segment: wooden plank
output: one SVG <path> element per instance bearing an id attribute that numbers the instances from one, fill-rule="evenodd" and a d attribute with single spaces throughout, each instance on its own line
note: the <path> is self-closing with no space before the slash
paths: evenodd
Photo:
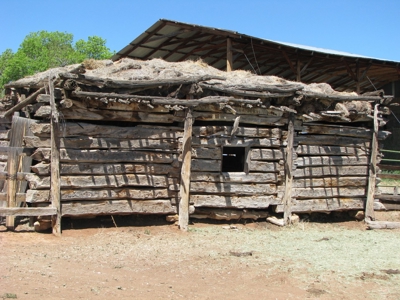
<path id="1" fill-rule="evenodd" d="M 267 125 L 283 126 L 285 124 L 285 120 L 282 120 L 282 116 L 266 115 L 260 115 L 256 116 L 248 115 L 241 115 L 241 123 L 244 124 Z M 215 121 L 232 122 L 236 119 L 236 115 L 224 113 L 200 112 L 197 111 L 193 112 L 193 116 L 196 120 L 201 121 Z"/>
<path id="2" fill-rule="evenodd" d="M 254 149 L 254 148 L 249 150 L 250 159 L 254 161 L 276 161 L 283 160 L 284 158 L 284 153 L 283 149 Z M 293 154 L 294 158 L 298 156 L 295 154 Z"/>
<path id="3" fill-rule="evenodd" d="M 217 160 L 199 159 L 192 159 L 191 164 L 191 170 L 193 171 L 212 172 L 219 172 L 221 169 L 221 160 Z"/>
<path id="4" fill-rule="evenodd" d="M 322 177 L 339 176 L 337 175 L 344 176 L 359 176 L 368 175 L 368 166 L 325 166 L 323 167 L 313 167 L 297 168 L 293 173 L 294 178 L 305 177 Z"/>
<path id="5" fill-rule="evenodd" d="M 81 108 L 77 108 L 73 110 L 67 109 L 62 109 L 60 110 L 63 115 L 64 119 L 77 120 L 110 121 L 140 122 L 149 123 L 172 123 L 176 121 L 182 121 L 182 118 L 176 117 L 172 114 L 162 113 L 156 114 L 158 113 L 141 112 L 129 111 L 105 110 L 90 108 L 85 109 Z"/>
<path id="6" fill-rule="evenodd" d="M 15 176 L 16 176 L 16 180 L 20 181 L 25 180 L 26 180 L 25 178 L 28 174 L 32 174 L 31 173 L 19 172 L 17 172 Z M 8 178 L 9 177 L 7 172 L 0 172 L 0 180 L 7 180 Z"/>
<path id="7" fill-rule="evenodd" d="M 400 195 L 382 194 L 375 194 L 375 199 L 378 199 L 382 201 L 380 202 L 398 202 L 400 205 Z"/>
<path id="8" fill-rule="evenodd" d="M 388 174 L 380 173 L 382 174 L 378 174 L 377 176 L 382 179 L 391 179 L 400 180 L 400 174 Z"/>
<path id="9" fill-rule="evenodd" d="M 304 145 L 300 145 L 296 147 L 296 153 L 299 155 L 341 155 L 352 156 L 354 155 L 359 156 L 363 156 L 368 155 L 369 151 L 369 149 L 362 149 L 351 146 L 342 146 L 344 147 L 338 146 L 322 146 Z"/>
<path id="10" fill-rule="evenodd" d="M 18 169 L 18 165 L 19 149 L 11 147 L 9 149 L 7 167 L 7 171 L 9 175 L 7 182 L 7 208 L 15 208 L 16 204 L 17 183 L 16 178 L 16 174 Z M 6 226 L 8 230 L 14 230 L 15 224 L 15 219 L 13 215 L 8 215 L 6 219 Z"/>
<path id="11" fill-rule="evenodd" d="M 277 193 L 277 189 L 275 184 L 254 184 L 227 183 L 219 183 L 197 182 L 191 182 L 190 193 L 202 193 L 206 194 L 229 195 L 271 195 Z"/>
<path id="12" fill-rule="evenodd" d="M 295 142 L 301 145 L 305 145 L 328 146 L 342 146 L 346 147 L 350 145 L 353 147 L 362 148 L 370 148 L 370 139 L 351 137 L 336 136 L 326 135 L 302 135 L 295 137 Z"/>
<path id="13" fill-rule="evenodd" d="M 372 137 L 372 133 L 371 129 L 360 127 L 354 127 L 338 125 L 331 125 L 312 123 L 314 124 L 304 124 L 301 133 L 312 134 L 336 135 L 339 136 L 348 136 L 362 138 L 366 138 L 370 139 Z"/>
<path id="14" fill-rule="evenodd" d="M 306 157 L 298 157 L 295 163 L 297 167 L 316 166 L 326 166 L 335 165 L 339 166 L 350 165 L 368 165 L 368 156 L 308 156 Z"/>
<path id="15" fill-rule="evenodd" d="M 229 72 L 233 71 L 233 60 L 232 43 L 231 38 L 228 37 L 227 40 L 227 46 L 226 63 L 226 71 Z"/>
<path id="16" fill-rule="evenodd" d="M 196 208 L 195 213 L 190 216 L 191 218 L 202 219 L 230 220 L 251 219 L 256 220 L 261 218 L 265 218 L 270 215 L 267 211 L 257 210 L 251 210 L 245 209 L 241 210 L 237 209 L 231 209 L 223 208 L 225 209 L 211 208 Z"/>
<path id="17" fill-rule="evenodd" d="M 56 208 L 50 207 L 15 207 L 9 208 L 11 207 L 4 208 L 6 207 L 0 207 L 0 216 L 14 216 L 12 217 L 19 216 L 51 216 L 56 214 L 57 212 Z"/>
<path id="18" fill-rule="evenodd" d="M 182 145 L 183 143 L 182 157 L 181 178 L 180 187 L 179 214 L 179 226 L 182 231 L 187 231 L 188 227 L 189 217 L 189 204 L 191 177 L 191 171 L 192 149 L 192 126 L 193 122 L 192 111 L 188 108 L 186 115 L 184 126 L 184 135 Z"/>
<path id="19" fill-rule="evenodd" d="M 81 163 L 86 162 L 93 163 L 100 162 L 104 163 L 129 162 L 140 162 L 163 163 L 172 163 L 177 157 L 177 155 L 164 152 L 160 152 L 119 150 L 87 150 L 65 149 L 60 149 L 60 162 L 70 162 Z M 32 156 L 33 159 L 40 161 L 50 161 L 51 150 L 47 148 L 38 148 Z"/>
<path id="20" fill-rule="evenodd" d="M 294 132 L 294 119 L 295 117 L 293 113 L 290 113 L 288 127 L 288 131 L 287 146 L 285 150 L 285 161 L 284 165 L 285 173 L 285 187 L 283 199 L 284 213 L 283 220 L 283 224 L 286 225 L 291 223 L 291 216 L 292 196 L 293 174 L 293 153 L 294 151 L 293 146 L 295 133 Z"/>
<path id="21" fill-rule="evenodd" d="M 321 199 L 299 200 L 293 200 L 292 207 L 292 213 L 299 213 L 322 212 L 348 210 L 364 209 L 365 198 L 330 198 L 328 199 Z M 276 210 L 277 213 L 282 213 L 284 209 L 283 205 L 277 205 Z"/>
<path id="22" fill-rule="evenodd" d="M 183 137 L 183 132 L 182 128 L 170 126 L 154 126 L 156 125 L 149 126 L 143 125 L 124 127 L 105 125 L 98 125 L 74 121 L 76 122 L 66 122 L 63 131 L 63 137 L 78 137 L 82 136 L 112 138 L 117 137 L 121 139 L 175 139 Z M 49 137 L 51 131 L 50 124 L 46 123 L 31 124 L 31 129 L 35 136 Z"/>
<path id="23" fill-rule="evenodd" d="M 191 195 L 190 199 L 194 204 L 195 207 L 208 207 L 231 208 L 239 208 L 262 209 L 267 209 L 271 205 L 275 205 L 282 204 L 282 199 L 274 195 L 250 196 L 230 196 L 208 195 Z"/>
<path id="24" fill-rule="evenodd" d="M 168 187 L 168 181 L 167 176 L 160 175 L 128 174 L 123 174 L 119 175 L 99 175 L 93 176 L 89 175 L 81 176 L 61 176 L 61 188 L 106 188 L 115 187 L 115 188 L 127 186 L 137 186 L 160 187 Z M 29 175 L 28 178 L 30 189 L 46 189 L 50 188 L 50 177 L 42 177 L 35 175 Z"/>
<path id="25" fill-rule="evenodd" d="M 256 146 L 263 147 L 276 147 L 276 148 L 281 146 L 281 141 L 278 139 L 260 138 L 262 139 L 252 138 L 247 138 L 237 137 L 232 140 L 228 137 L 225 138 L 219 137 L 204 138 L 200 137 L 193 137 L 193 145 L 198 146 L 198 145 L 219 146 L 247 146 L 258 147 Z"/>
<path id="26" fill-rule="evenodd" d="M 129 187 L 125 188 L 103 189 L 61 189 L 61 201 L 84 200 L 88 201 L 91 200 L 120 199 L 149 200 L 158 199 L 177 198 L 177 192 L 170 191 L 165 188 L 136 188 Z M 28 190 L 26 194 L 26 202 L 30 203 L 49 202 L 50 194 L 50 190 Z M 25 198 L 25 194 L 21 194 Z"/>
<path id="27" fill-rule="evenodd" d="M 377 155 L 379 154 L 378 149 L 378 142 L 377 137 L 379 128 L 378 117 L 379 108 L 379 104 L 376 103 L 374 107 L 374 115 L 373 132 L 371 146 L 369 173 L 368 186 L 367 199 L 365 207 L 365 220 L 371 221 L 375 220 L 374 206 L 373 206 L 376 187 L 377 167 Z"/>
<path id="28" fill-rule="evenodd" d="M 192 172 L 191 177 L 191 182 L 202 181 L 207 182 L 242 183 L 276 183 L 282 179 L 280 175 L 275 173 L 256 173 L 234 172 L 221 172 L 217 173 L 201 172 Z"/>
<path id="29" fill-rule="evenodd" d="M 341 176 L 339 177 L 336 176 L 332 177 L 324 177 L 320 178 L 316 177 L 304 178 L 295 178 L 293 185 L 294 188 L 322 187 L 328 188 L 331 187 L 346 187 L 344 186 L 353 187 L 358 187 L 363 186 L 361 187 L 367 186 L 368 181 L 366 176 L 362 177 L 351 177 Z"/>
<path id="30" fill-rule="evenodd" d="M 110 200 L 106 201 L 84 201 L 68 203 L 62 203 L 62 216 L 67 216 L 99 215 L 122 214 L 176 214 L 177 210 L 175 206 L 172 206 L 170 200 L 149 200 L 145 201 L 137 200 Z"/>
<path id="31" fill-rule="evenodd" d="M 245 137 L 249 138 L 253 137 L 264 138 L 275 138 L 279 139 L 282 135 L 282 130 L 279 128 L 262 128 L 258 127 L 254 128 L 250 127 L 239 127 L 235 135 L 241 137 Z M 206 137 L 223 135 L 228 137 L 232 131 L 232 126 L 193 126 L 193 135 L 199 137 L 199 136 Z"/>
<path id="32" fill-rule="evenodd" d="M 156 149 L 171 150 L 179 148 L 179 142 L 175 139 L 162 139 L 158 140 L 152 139 L 130 139 L 108 138 L 83 137 L 72 138 L 61 138 L 60 145 L 62 148 L 79 149 L 132 149 L 130 150 L 139 149 Z M 50 148 L 50 139 L 43 137 L 24 137 L 25 143 L 27 147 L 38 148 Z"/>
<path id="33" fill-rule="evenodd" d="M 56 107 L 54 96 L 54 87 L 52 81 L 49 76 L 50 106 L 51 104 L 51 117 L 50 121 L 51 127 L 51 151 L 50 158 L 51 156 L 50 173 L 50 196 L 52 207 L 56 209 L 56 214 L 52 218 L 52 233 L 57 236 L 61 236 L 61 196 L 60 192 L 61 184 L 59 168 L 60 162 L 60 132 L 59 117 L 59 113 Z"/>
<path id="34" fill-rule="evenodd" d="M 294 188 L 293 193 L 294 197 L 298 199 L 321 198 L 337 198 L 343 197 L 347 198 L 352 197 L 366 197 L 366 187 L 326 187 L 328 188 L 322 187 L 308 187 L 306 188 Z"/>
<path id="35" fill-rule="evenodd" d="M 60 173 L 63 175 L 97 175 L 128 174 L 136 174 L 167 175 L 170 177 L 178 177 L 178 168 L 170 164 L 135 163 L 117 163 L 113 164 L 105 163 L 75 163 L 71 164 L 63 163 L 60 166 Z M 50 164 L 48 163 L 41 162 L 31 167 L 32 171 L 38 175 L 46 175 L 50 174 Z"/>
<path id="36" fill-rule="evenodd" d="M 370 229 L 396 229 L 400 228 L 400 222 L 396 222 L 380 221 L 367 221 L 367 228 Z"/>
<path id="37" fill-rule="evenodd" d="M 213 159 L 220 160 L 222 157 L 222 148 L 218 148 L 214 147 L 210 148 L 202 147 L 193 147 L 191 153 L 192 151 L 192 156 L 193 158 L 202 159 Z"/>
<path id="38" fill-rule="evenodd" d="M 284 165 L 277 162 L 254 161 L 251 161 L 249 164 L 249 171 L 252 172 L 275 172 L 279 173 L 284 171 Z"/>
<path id="39" fill-rule="evenodd" d="M 382 170 L 400 170 L 400 166 L 399 165 L 395 165 L 381 164 L 376 165 Z M 380 175 L 382 175 L 381 173 Z"/>

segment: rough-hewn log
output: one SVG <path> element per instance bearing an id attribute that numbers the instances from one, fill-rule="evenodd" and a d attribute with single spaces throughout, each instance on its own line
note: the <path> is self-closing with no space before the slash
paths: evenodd
<path id="1" fill-rule="evenodd" d="M 337 175 L 344 176 L 359 176 L 368 175 L 368 166 L 325 166 L 323 167 L 312 167 L 298 168 L 293 172 L 294 178 L 303 177 L 312 177 L 339 176 Z"/>
<path id="2" fill-rule="evenodd" d="M 25 180 L 25 176 L 31 173 L 22 172 L 18 172 L 14 175 L 15 177 L 15 179 L 20 181 Z M 9 177 L 8 172 L 0 172 L 0 180 L 7 180 Z"/>
<path id="3" fill-rule="evenodd" d="M 13 107 L 5 112 L 3 116 L 1 117 L 6 117 L 10 116 L 15 112 L 21 109 L 27 105 L 31 103 L 35 100 L 37 96 L 45 91 L 45 87 L 43 87 L 41 88 L 32 94 L 24 100 L 18 103 Z"/>
<path id="4" fill-rule="evenodd" d="M 207 89 L 215 91 L 222 92 L 227 94 L 245 97 L 253 97 L 265 99 L 270 98 L 277 98 L 290 97 L 294 95 L 294 92 L 288 91 L 290 92 L 275 92 L 275 93 L 267 91 L 261 92 L 235 89 L 234 87 L 227 87 L 220 85 L 213 85 L 202 83 L 200 83 L 200 85 L 203 89 Z"/>
<path id="5" fill-rule="evenodd" d="M 103 163 L 122 162 L 134 162 L 171 163 L 177 158 L 177 155 L 163 152 L 138 151 L 108 150 L 86 150 L 64 149 L 60 149 L 60 162 L 74 162 L 78 163 L 89 162 L 99 162 Z M 33 159 L 40 161 L 49 161 L 51 152 L 49 148 L 38 148 L 36 152 L 32 156 Z"/>
<path id="6" fill-rule="evenodd" d="M 295 148 L 298 155 L 345 155 L 349 156 L 350 155 L 363 156 L 368 155 L 369 151 L 368 149 L 363 149 L 355 147 L 346 146 L 342 147 L 338 146 L 322 146 L 304 145 L 300 145 Z"/>
<path id="7" fill-rule="evenodd" d="M 337 101 L 366 101 L 373 102 L 382 100 L 382 97 L 378 96 L 372 96 L 356 95 L 358 94 L 352 95 L 328 94 L 302 90 L 302 91 L 295 92 L 300 95 L 307 96 L 313 98 L 314 98 Z"/>
<path id="8" fill-rule="evenodd" d="M 254 137 L 265 138 L 277 138 L 277 139 L 281 138 L 282 132 L 281 128 L 259 128 L 243 127 L 239 127 L 235 135 L 237 136 L 250 138 Z M 232 131 L 232 126 L 203 126 L 199 127 L 194 125 L 193 130 L 193 135 L 196 136 L 208 137 L 213 136 L 229 136 Z"/>
<path id="9" fill-rule="evenodd" d="M 277 189 L 275 184 L 256 184 L 224 183 L 218 183 L 196 182 L 191 182 L 190 193 L 203 193 L 207 194 L 228 195 L 269 195 L 277 193 Z"/>
<path id="10" fill-rule="evenodd" d="M 278 161 L 284 159 L 284 153 L 283 149 L 250 149 L 249 153 L 250 157 L 251 160 L 262 161 Z M 297 158 L 297 154 L 293 154 L 293 159 Z"/>
<path id="11" fill-rule="evenodd" d="M 0 216 L 48 216 L 55 215 L 57 212 L 56 208 L 50 207 L 38 207 L 34 208 L 30 207 L 15 207 L 11 208 L 7 207 L 0 207 Z"/>
<path id="12" fill-rule="evenodd" d="M 185 121 L 184 126 L 184 135 L 182 143 L 183 145 L 182 156 L 181 179 L 180 184 L 180 188 L 179 211 L 178 209 L 179 217 L 179 226 L 182 231 L 187 231 L 188 227 L 189 217 L 189 204 L 191 177 L 191 171 L 192 149 L 192 125 L 193 123 L 192 112 L 189 108 L 186 113 Z"/>
<path id="13" fill-rule="evenodd" d="M 321 198 L 332 198 L 343 197 L 347 198 L 354 197 L 366 197 L 366 187 L 326 187 L 328 188 L 323 187 L 319 188 L 315 187 L 308 187 L 306 188 L 293 188 L 293 196 L 298 199 Z"/>
<path id="14" fill-rule="evenodd" d="M 222 148 L 218 148 L 214 147 L 210 148 L 198 147 L 193 147 L 191 152 L 192 154 L 192 158 L 203 159 L 217 159 L 217 160 L 222 158 Z"/>
<path id="15" fill-rule="evenodd" d="M 197 159 L 193 158 L 191 164 L 191 170 L 194 171 L 213 172 L 217 172 L 221 171 L 221 160 L 215 160 L 201 159 Z"/>
<path id="16" fill-rule="evenodd" d="M 275 183 L 281 180 L 281 175 L 274 173 L 256 173 L 234 172 L 208 173 L 204 172 L 192 172 L 191 177 L 191 182 L 200 181 L 209 182 L 242 183 Z"/>
<path id="17" fill-rule="evenodd" d="M 284 225 L 291 224 L 291 218 L 290 220 L 291 214 L 292 194 L 293 176 L 293 158 L 294 148 L 293 150 L 295 133 L 294 132 L 294 123 L 295 115 L 292 113 L 290 113 L 288 127 L 288 136 L 287 140 L 288 140 L 287 146 L 285 150 L 285 160 L 284 164 L 285 174 L 285 187 L 283 199 L 284 211 L 283 221 Z"/>
<path id="18" fill-rule="evenodd" d="M 124 127 L 105 125 L 98 125 L 81 122 L 67 122 L 63 130 L 63 137 L 85 136 L 94 137 L 108 137 L 113 138 L 117 137 L 121 139 L 174 139 L 183 137 L 183 132 L 182 128 L 166 126 L 153 126 L 140 125 L 132 127 Z M 51 129 L 49 123 L 36 123 L 29 126 L 35 136 L 50 136 Z"/>
<path id="19" fill-rule="evenodd" d="M 339 166 L 350 165 L 368 165 L 368 156 L 308 156 L 306 157 L 298 157 L 295 163 L 298 167 L 313 166 L 324 166 L 335 165 Z"/>
<path id="20" fill-rule="evenodd" d="M 279 173 L 283 171 L 284 171 L 284 167 L 282 164 L 275 162 L 255 161 L 251 161 L 249 164 L 249 171 L 252 172 L 275 172 Z"/>
<path id="21" fill-rule="evenodd" d="M 119 175 L 102 176 L 100 175 L 92 176 L 61 176 L 61 188 L 100 188 L 132 186 L 164 187 L 168 187 L 168 180 L 166 176 L 160 175 L 123 174 Z M 50 177 L 40 177 L 36 175 L 29 175 L 27 177 L 31 189 L 46 189 L 50 188 Z"/>
<path id="22" fill-rule="evenodd" d="M 359 138 L 349 137 L 336 136 L 326 135 L 302 135 L 295 137 L 295 141 L 301 145 L 305 145 L 328 146 L 330 145 L 335 146 L 347 146 L 351 145 L 353 147 L 357 147 L 370 148 L 370 139 Z"/>
<path id="23" fill-rule="evenodd" d="M 326 199 L 320 199 L 298 200 L 293 200 L 292 207 L 292 212 L 294 213 L 319 212 L 337 211 L 344 210 L 363 209 L 366 198 L 330 198 Z M 275 208 L 277 213 L 283 213 L 283 205 L 279 205 Z"/>
<path id="24" fill-rule="evenodd" d="M 348 136 L 362 138 L 366 138 L 370 139 L 372 136 L 372 130 L 370 129 L 359 127 L 352 127 L 337 125 L 308 124 L 303 126 L 302 133 L 313 134 L 338 135 L 336 136 Z M 379 131 L 378 136 L 379 139 L 383 139 L 387 138 L 387 136 L 391 134 L 389 131 Z"/>
<path id="25" fill-rule="evenodd" d="M 269 125 L 283 126 L 286 121 L 280 116 L 270 115 L 272 116 L 266 115 L 253 116 L 251 115 L 241 115 L 241 124 Z M 196 120 L 203 121 L 212 121 L 233 122 L 237 116 L 233 114 L 220 113 L 203 112 L 194 111 L 193 116 Z M 177 117 L 180 117 L 180 114 L 176 114 Z"/>
<path id="26" fill-rule="evenodd" d="M 296 178 L 293 183 L 293 187 L 296 188 L 322 187 L 327 187 L 325 188 L 334 187 L 332 188 L 339 187 L 358 187 L 362 186 L 362 187 L 366 186 L 367 182 L 367 176 L 361 177 L 348 177 L 342 176 L 338 177 L 336 176 L 334 177 L 327 177 L 317 178 L 319 177 L 301 178 L 303 179 Z"/>
<path id="27" fill-rule="evenodd" d="M 195 207 L 208 207 L 231 208 L 243 208 L 264 209 L 268 209 L 269 205 L 273 205 L 282 204 L 282 199 L 274 195 L 250 196 L 242 196 L 244 197 L 236 196 L 229 196 L 207 195 L 190 195 L 191 202 L 193 202 Z"/>
<path id="28" fill-rule="evenodd" d="M 270 214 L 266 211 L 256 210 L 239 210 L 225 209 L 209 208 L 211 209 L 205 208 L 196 208 L 195 213 L 189 216 L 192 218 L 202 219 L 209 218 L 207 219 L 226 220 L 251 219 L 256 220 L 261 218 L 265 218 Z"/>
<path id="29" fill-rule="evenodd" d="M 17 193 L 15 199 L 17 203 L 25 202 L 26 196 L 26 194 L 24 193 Z M 0 201 L 7 202 L 7 193 L 0 193 Z M 1 208 L 1 204 L 0 206 Z"/>
<path id="30" fill-rule="evenodd" d="M 143 189 L 137 188 L 97 189 L 65 189 L 61 190 L 61 201 L 84 200 L 95 200 L 118 199 L 128 199 L 145 200 L 174 198 L 178 197 L 176 192 L 169 191 L 165 188 L 150 188 L 148 187 Z M 30 203 L 49 202 L 50 195 L 49 190 L 28 190 L 26 194 L 26 202 Z"/>
<path id="31" fill-rule="evenodd" d="M 207 138 L 197 137 L 193 137 L 193 145 L 224 146 L 230 146 L 228 145 L 237 146 L 245 146 L 276 147 L 281 147 L 281 142 L 279 139 L 267 138 L 259 138 L 261 139 L 253 138 L 245 138 L 237 137 L 232 140 L 228 138 L 216 137 Z"/>
<path id="32" fill-rule="evenodd" d="M 129 139 L 107 138 L 85 137 L 78 137 L 72 138 L 61 138 L 61 147 L 75 149 L 119 149 L 166 149 L 170 150 L 179 148 L 179 142 L 175 139 L 162 139 L 158 140 L 148 139 Z M 24 137 L 25 143 L 27 147 L 40 148 L 46 148 L 50 147 L 50 139 L 44 137 L 30 136 L 28 137 Z"/>
<path id="33" fill-rule="evenodd" d="M 400 228 L 400 222 L 396 222 L 380 221 L 367 221 L 367 228 L 370 229 L 396 229 Z"/>
<path id="34" fill-rule="evenodd" d="M 378 114 L 379 104 L 375 104 L 374 109 L 374 115 L 373 132 L 371 146 L 370 162 L 369 169 L 368 191 L 367 195 L 367 199 L 365 207 L 365 219 L 369 221 L 375 220 L 374 208 L 373 205 L 376 186 L 377 166 L 378 145 L 378 141 L 377 137 L 379 128 L 378 118 Z"/>
<path id="35" fill-rule="evenodd" d="M 133 163 L 118 163 L 114 164 L 104 163 L 82 163 L 70 164 L 62 163 L 60 166 L 60 173 L 63 175 L 101 175 L 105 174 L 109 175 L 118 174 L 150 174 L 167 175 L 170 177 L 178 177 L 178 168 L 169 164 Z M 50 174 L 50 164 L 41 162 L 31 167 L 32 171 L 39 175 L 46 175 Z"/>
<path id="36" fill-rule="evenodd" d="M 97 77 L 80 74 L 63 73 L 59 75 L 62 79 L 72 79 L 79 82 L 83 83 L 87 85 L 111 88 L 122 88 L 129 89 L 146 88 L 150 88 L 167 85 L 181 85 L 196 83 L 213 79 L 224 80 L 226 78 L 219 76 L 212 76 L 210 75 L 200 76 L 182 77 L 174 79 L 143 80 L 115 80 L 108 78 Z"/>
<path id="37" fill-rule="evenodd" d="M 62 210 L 63 216 L 72 216 L 95 215 L 126 214 L 176 214 L 177 212 L 176 207 L 171 205 L 171 200 L 149 200 L 145 201 L 137 200 L 109 200 L 107 201 L 81 201 L 79 202 L 75 201 L 71 203 L 62 203 Z"/>
<path id="38" fill-rule="evenodd" d="M 83 109 L 82 108 L 77 108 L 72 110 L 68 109 L 62 109 L 60 110 L 63 114 L 64 119 L 83 120 L 94 120 L 101 121 L 99 120 L 112 121 L 139 122 L 150 123 L 172 123 L 176 121 L 182 121 L 182 118 L 176 117 L 172 114 L 164 113 L 152 113 L 137 111 L 132 111 L 104 110 L 92 108 Z"/>

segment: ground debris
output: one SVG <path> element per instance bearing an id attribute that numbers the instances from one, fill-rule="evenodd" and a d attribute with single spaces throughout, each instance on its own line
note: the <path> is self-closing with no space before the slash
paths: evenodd
<path id="1" fill-rule="evenodd" d="M 233 256 L 240 257 L 252 256 L 253 254 L 253 252 L 251 251 L 242 252 L 234 251 L 230 251 L 229 254 Z"/>

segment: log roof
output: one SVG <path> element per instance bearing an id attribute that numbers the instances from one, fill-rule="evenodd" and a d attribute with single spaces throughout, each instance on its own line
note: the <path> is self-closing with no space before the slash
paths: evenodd
<path id="1" fill-rule="evenodd" d="M 339 91 L 356 91 L 360 93 L 368 92 L 381 88 L 388 83 L 400 80 L 400 69 L 399 62 L 385 60 L 336 51 L 278 42 L 259 38 L 232 31 L 178 22 L 164 19 L 160 19 L 148 29 L 112 57 L 113 61 L 125 57 L 146 60 L 154 58 L 160 58 L 172 62 L 179 62 L 190 59 L 195 60 L 200 58 L 211 66 L 221 70 L 227 70 L 227 39 L 230 39 L 231 46 L 228 50 L 232 51 L 233 63 L 233 69 L 250 70 L 259 75 L 275 75 L 290 80 L 308 83 L 316 83 L 326 82 Z"/>

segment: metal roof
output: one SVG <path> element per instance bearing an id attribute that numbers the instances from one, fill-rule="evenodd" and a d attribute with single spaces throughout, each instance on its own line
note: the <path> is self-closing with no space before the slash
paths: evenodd
<path id="1" fill-rule="evenodd" d="M 399 62 L 390 61 L 343 52 L 312 47 L 280 42 L 258 38 L 232 31 L 178 22 L 165 19 L 161 19 L 112 57 L 113 61 L 125 57 L 146 60 L 158 58 L 173 62 L 201 59 L 213 67 L 223 70 L 227 68 L 227 38 L 231 40 L 231 49 L 233 56 L 233 69 L 249 70 L 260 75 L 275 75 L 289 80 L 300 81 L 307 83 L 320 82 L 327 82 L 335 89 L 339 91 L 351 91 L 368 92 L 394 81 L 400 80 L 400 69 Z"/>

